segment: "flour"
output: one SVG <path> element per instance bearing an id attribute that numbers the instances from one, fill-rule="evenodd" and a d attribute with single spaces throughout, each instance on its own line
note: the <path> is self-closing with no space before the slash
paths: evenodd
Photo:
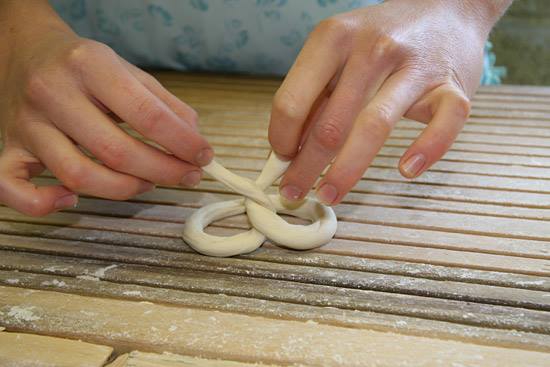
<path id="1" fill-rule="evenodd" d="M 8 316 L 12 317 L 19 322 L 27 321 L 25 322 L 27 322 L 39 320 L 42 318 L 34 314 L 32 310 L 36 308 L 37 307 L 32 306 L 28 307 L 12 306 L 8 312 Z"/>

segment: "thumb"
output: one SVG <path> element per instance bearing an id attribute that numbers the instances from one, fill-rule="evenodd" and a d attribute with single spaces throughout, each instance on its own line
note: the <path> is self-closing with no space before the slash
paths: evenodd
<path id="1" fill-rule="evenodd" d="M 31 178 L 44 170 L 44 166 L 34 157 L 28 151 L 18 148 L 5 148 L 0 155 L 0 203 L 4 204 L 22 213 L 33 216 L 43 216 L 55 211 L 74 206 L 77 204 L 78 198 L 76 194 L 61 185 L 44 186 L 38 187 L 29 181 Z"/>

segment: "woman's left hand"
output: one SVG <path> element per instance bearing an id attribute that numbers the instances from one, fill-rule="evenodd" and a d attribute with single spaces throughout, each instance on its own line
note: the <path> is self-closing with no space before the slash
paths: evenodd
<path id="1" fill-rule="evenodd" d="M 299 200 L 306 195 L 325 168 L 333 161 L 332 165 L 318 185 L 317 196 L 326 204 L 338 204 L 362 176 L 388 137 L 395 125 L 403 116 L 429 124 L 402 157 L 399 164 L 400 173 L 409 178 L 416 177 L 441 158 L 451 145 L 462 128 L 469 114 L 469 100 L 478 86 L 482 70 L 483 50 L 489 31 L 510 1 L 504 0 L 458 1 L 422 0 L 391 0 L 378 5 L 335 16 L 320 23 L 310 35 L 296 61 L 274 98 L 269 134 L 270 144 L 280 157 L 293 160 L 280 185 L 282 195 L 291 200 Z"/>

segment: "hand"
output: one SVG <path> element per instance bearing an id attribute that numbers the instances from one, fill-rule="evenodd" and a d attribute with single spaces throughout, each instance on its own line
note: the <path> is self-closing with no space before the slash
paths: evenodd
<path id="1" fill-rule="evenodd" d="M 335 16 L 320 23 L 310 35 L 297 59 L 274 98 L 269 133 L 270 142 L 275 152 L 281 157 L 293 160 L 281 183 L 281 194 L 289 200 L 298 200 L 305 196 L 325 168 L 334 160 L 330 168 L 318 185 L 317 196 L 325 204 L 337 204 L 363 175 L 395 125 L 403 116 L 429 124 L 422 133 L 403 155 L 399 164 L 400 171 L 407 178 L 416 177 L 438 160 L 449 148 L 462 128 L 469 114 L 469 100 L 478 86 L 482 69 L 483 47 L 491 27 L 510 1 L 494 0 L 477 1 L 405 0 L 392 0 L 378 5 Z"/>
<path id="2" fill-rule="evenodd" d="M 8 41 L 0 52 L 0 79 L 2 93 L 0 97 L 0 126 L 4 144 L 0 159 L 0 202 L 29 215 L 42 215 L 76 204 L 78 193 L 118 200 L 123 200 L 153 188 L 155 183 L 167 185 L 181 184 L 190 186 L 197 184 L 201 176 L 200 167 L 210 162 L 213 154 L 212 149 L 196 129 L 196 112 L 167 91 L 151 76 L 125 61 L 106 45 L 80 38 L 67 27 L 43 1 L 7 1 L 0 8 L 2 34 L 7 35 Z M 28 180 L 45 169 L 49 169 L 64 185 L 37 187 Z M 116 125 L 115 118 L 126 121 L 133 129 L 164 148 L 159 149 L 134 138 Z M 88 151 L 99 163 L 86 156 L 81 149 Z"/>

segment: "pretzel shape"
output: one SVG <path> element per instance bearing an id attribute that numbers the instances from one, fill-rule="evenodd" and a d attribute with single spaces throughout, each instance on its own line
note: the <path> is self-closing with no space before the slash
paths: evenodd
<path id="1" fill-rule="evenodd" d="M 261 246 L 267 237 L 276 244 L 289 248 L 303 250 L 315 248 L 327 243 L 334 236 L 337 226 L 337 220 L 333 210 L 314 199 L 308 198 L 297 204 L 290 207 L 284 203 L 279 195 L 267 195 L 264 191 L 286 171 L 290 163 L 282 161 L 272 152 L 256 181 L 242 177 L 231 172 L 214 160 L 202 169 L 234 191 L 244 196 L 245 198 L 209 204 L 194 212 L 186 221 L 183 232 L 183 240 L 200 253 L 211 256 L 224 257 L 252 252 Z M 250 230 L 236 235 L 224 237 L 207 234 L 203 231 L 210 223 L 228 217 L 246 213 L 252 226 Z M 313 221 L 308 225 L 294 225 L 287 222 L 276 213 L 288 214 Z"/>

